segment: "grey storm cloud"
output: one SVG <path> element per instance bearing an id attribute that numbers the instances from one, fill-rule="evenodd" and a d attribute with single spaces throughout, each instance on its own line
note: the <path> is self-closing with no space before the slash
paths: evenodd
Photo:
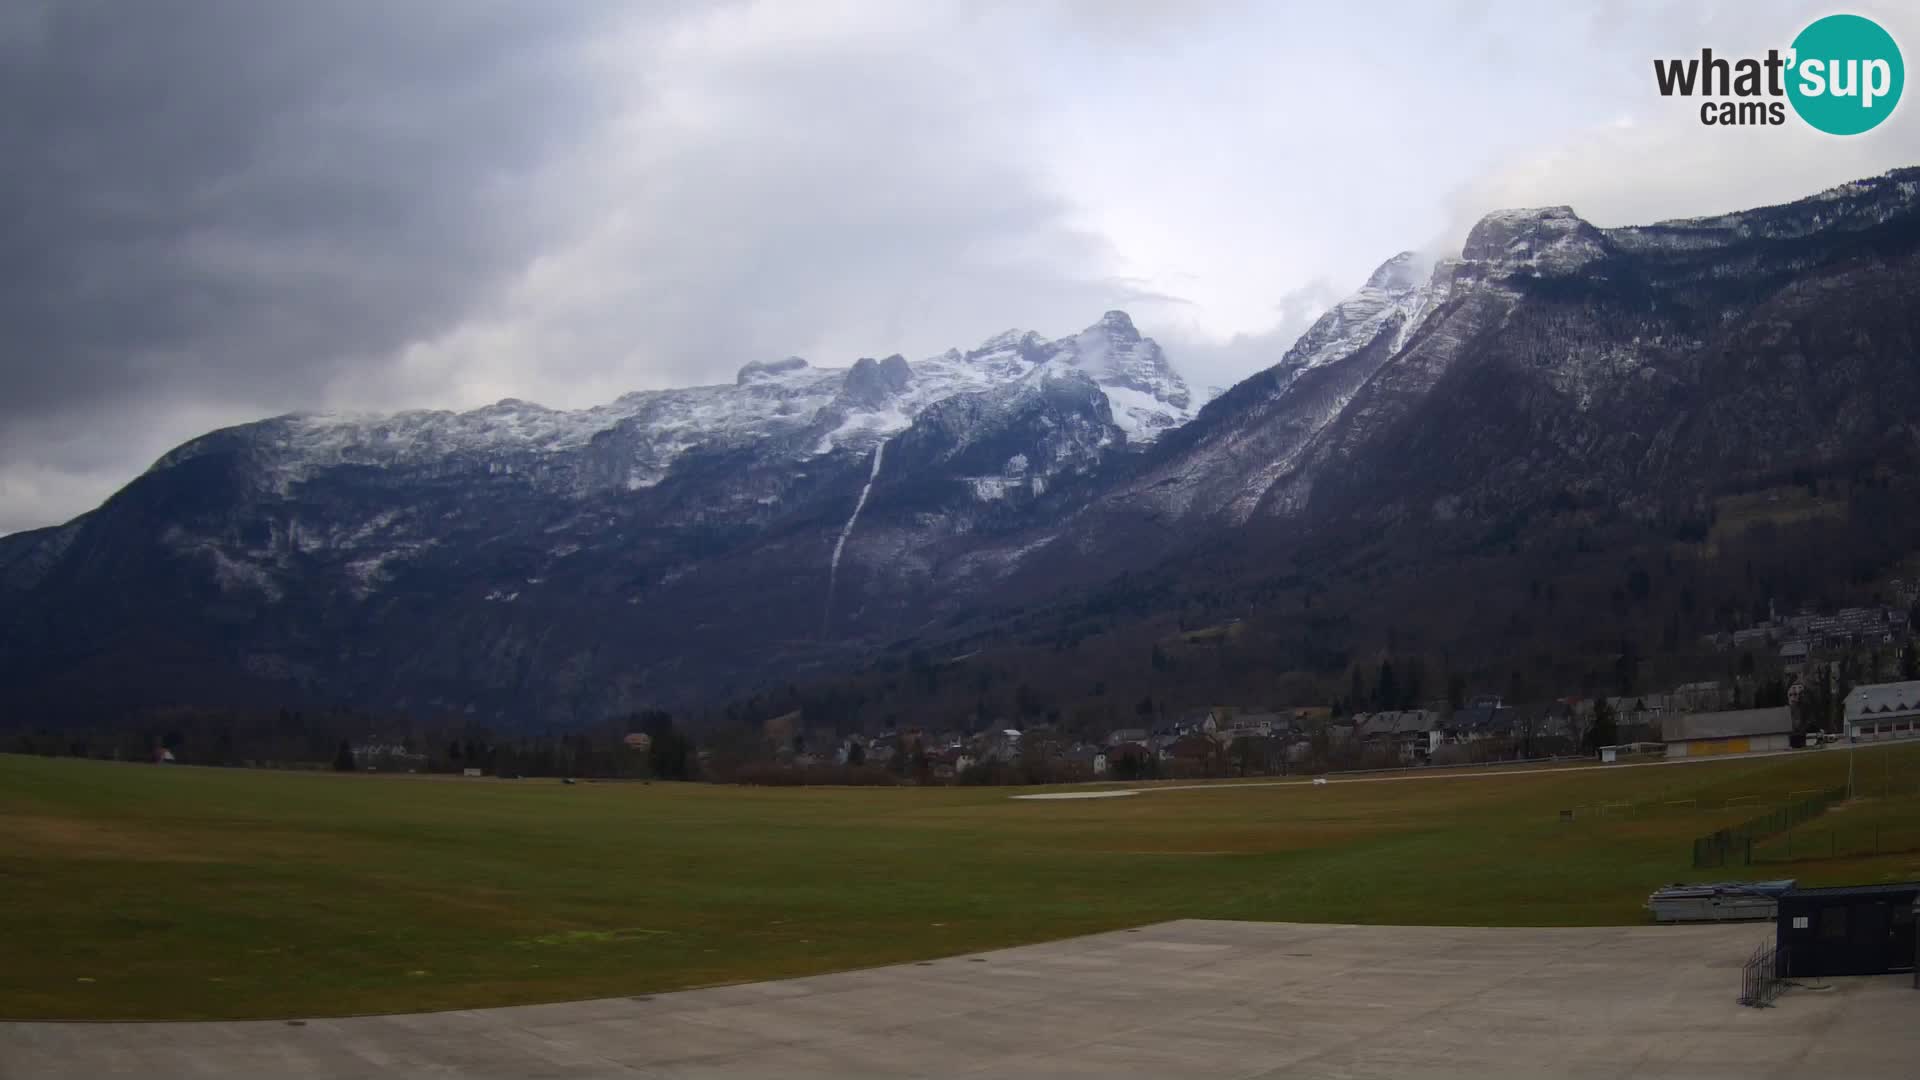
<path id="1" fill-rule="evenodd" d="M 0 252 L 9 282 L 0 299 L 11 335 L 8 407 L 29 415 L 60 404 L 77 392 L 142 396 L 200 381 L 231 389 L 317 387 L 327 358 L 373 354 L 438 323 L 493 283 L 537 242 L 539 222 L 520 212 L 515 190 L 590 109 L 589 95 L 567 78 L 565 36 L 577 30 L 519 6 L 483 10 L 465 3 L 274 5 L 230 2 L 48 5 L 33 41 L 0 72 L 9 168 L 0 172 Z M 262 363 L 266 348 L 297 361 Z"/>
<path id="2" fill-rule="evenodd" d="M 154 3 L 28 2 L 0 24 L 0 322 L 7 330 L 0 408 L 0 470 L 32 457 L 55 476 L 126 465 L 124 439 L 156 426 L 168 442 L 182 434 L 161 419 L 177 408 L 208 415 L 315 397 L 347 365 L 376 363 L 398 343 L 444 323 L 502 281 L 538 242 L 541 223 L 516 197 L 552 150 L 575 136 L 594 108 L 593 92 L 569 74 L 572 42 L 593 30 L 581 5 L 484 5 L 462 2 L 266 4 L 243 0 L 164 0 Z M 8 489 L 0 529 L 47 522 L 30 495 Z"/>
<path id="3" fill-rule="evenodd" d="M 854 350 L 954 344 L 1002 327 L 977 323 L 979 310 L 999 310 L 1008 324 L 1071 307 L 1092 316 L 1133 292 L 1099 269 L 1109 254 L 1003 152 L 980 106 L 992 83 L 968 81 L 962 55 L 931 63 L 900 45 L 911 25 L 845 26 L 795 7 L 411 0 L 407 3 L 174 0 L 133 4 L 47 1 L 0 18 L 0 319 L 8 338 L 0 364 L 0 532 L 51 523 L 88 507 L 169 446 L 210 426 L 298 408 L 468 406 L 510 394 L 573 406 L 636 388 L 726 378 L 745 359 L 811 349 Z"/>

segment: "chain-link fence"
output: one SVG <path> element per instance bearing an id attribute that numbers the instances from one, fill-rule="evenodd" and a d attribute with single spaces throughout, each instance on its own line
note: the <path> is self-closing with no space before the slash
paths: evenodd
<path id="1" fill-rule="evenodd" d="M 1692 864 L 1694 868 L 1722 867 L 1730 864 L 1745 865 L 1753 862 L 1753 846 L 1756 842 L 1774 836 L 1821 815 L 1831 806 L 1847 798 L 1847 787 L 1841 786 L 1823 790 L 1787 803 L 1773 811 L 1695 839 L 1693 843 Z"/>

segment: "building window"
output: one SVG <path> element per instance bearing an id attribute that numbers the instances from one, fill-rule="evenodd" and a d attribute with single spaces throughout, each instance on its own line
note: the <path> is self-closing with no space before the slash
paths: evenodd
<path id="1" fill-rule="evenodd" d="M 1848 909 L 1840 906 L 1829 906 L 1820 911 L 1817 933 L 1820 940 L 1842 942 L 1847 939 L 1848 921 Z"/>
<path id="2" fill-rule="evenodd" d="M 1852 939 L 1854 944 L 1865 945 L 1879 945 L 1885 943 L 1888 937 L 1890 920 L 1888 906 L 1882 903 L 1856 904 L 1852 917 Z"/>

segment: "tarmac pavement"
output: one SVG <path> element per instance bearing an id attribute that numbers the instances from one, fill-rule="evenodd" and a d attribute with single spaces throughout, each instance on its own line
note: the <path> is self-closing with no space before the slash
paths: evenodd
<path id="1" fill-rule="evenodd" d="M 1772 933 L 1770 924 L 1539 929 L 1353 926 L 1184 920 L 1133 930 L 901 966 L 639 997 L 496 1009 L 341 1019 L 199 1023 L 0 1023 L 0 1077 L 662 1077 L 1410 1077 L 1753 1078 L 1779 1076 L 1914 1077 L 1920 1068 L 1920 996 L 1908 975 L 1835 980 L 1828 989 L 1790 988 L 1771 1009 L 1738 1006 L 1742 961 Z"/>

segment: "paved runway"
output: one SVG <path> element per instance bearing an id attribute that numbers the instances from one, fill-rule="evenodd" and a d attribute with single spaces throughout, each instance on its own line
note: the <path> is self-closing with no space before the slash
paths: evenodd
<path id="1" fill-rule="evenodd" d="M 1830 990 L 1791 989 L 1769 1010 L 1737 1006 L 1741 962 L 1771 930 L 1765 925 L 1543 929 L 1379 927 L 1180 921 L 1152 927 L 912 965 L 636 998 L 474 1011 L 286 1023 L 0 1024 L 0 1077 L 770 1077 L 951 1076 L 1014 1077 L 1719 1077 L 1747 1079 L 1774 1076 L 1914 1077 L 1920 1061 L 1920 996 L 1907 976 L 1837 981 Z"/>

